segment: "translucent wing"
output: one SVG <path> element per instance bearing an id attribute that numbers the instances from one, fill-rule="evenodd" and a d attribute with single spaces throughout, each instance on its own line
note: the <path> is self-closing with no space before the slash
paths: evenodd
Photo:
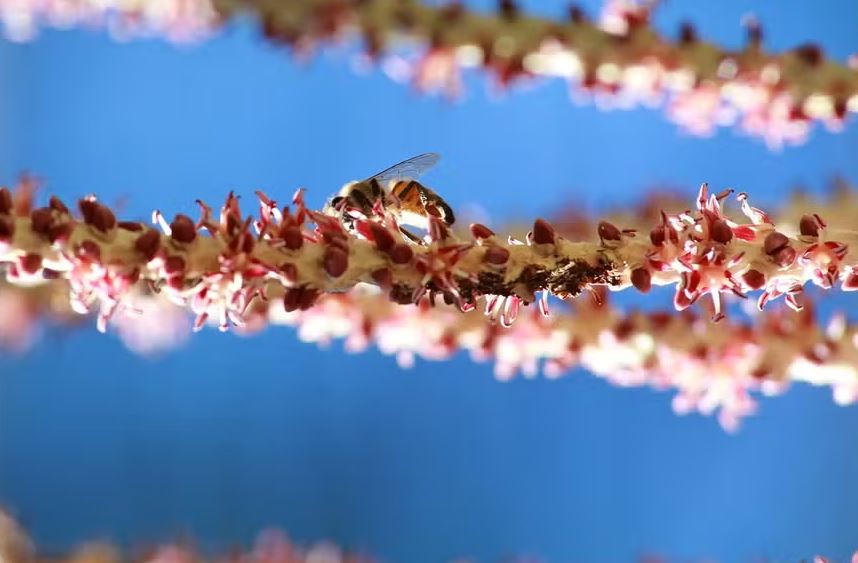
<path id="1" fill-rule="evenodd" d="M 436 153 L 426 153 L 411 158 L 401 162 L 374 175 L 366 180 L 375 179 L 381 184 L 384 185 L 394 180 L 403 179 L 416 179 L 421 175 L 437 164 L 441 157 Z"/>

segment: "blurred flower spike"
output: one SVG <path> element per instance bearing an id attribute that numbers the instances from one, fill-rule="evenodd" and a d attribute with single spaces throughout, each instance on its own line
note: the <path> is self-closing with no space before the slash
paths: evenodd
<path id="1" fill-rule="evenodd" d="M 118 39 L 158 35 L 180 43 L 205 38 L 224 22 L 243 13 L 255 14 L 265 37 L 303 56 L 326 44 L 361 38 L 367 61 L 376 62 L 395 79 L 407 81 L 420 91 L 439 91 L 453 98 L 461 94 L 463 70 L 485 68 L 499 88 L 539 78 L 559 78 L 568 81 L 574 100 L 592 100 L 602 109 L 665 105 L 668 117 L 692 134 L 709 136 L 722 126 L 738 126 L 744 133 L 761 138 L 772 148 L 804 142 L 816 121 L 835 132 L 843 127 L 850 113 L 858 112 L 858 68 L 828 59 L 819 45 L 810 43 L 776 54 L 764 51 L 762 27 L 754 20 L 746 23 L 748 39 L 744 49 L 730 51 L 702 40 L 693 24 L 684 23 L 673 40 L 661 36 L 649 23 L 657 2 L 608 1 L 600 19 L 591 19 L 582 9 L 573 6 L 562 20 L 528 16 L 511 0 L 501 0 L 496 13 L 473 12 L 457 1 L 439 5 L 411 0 L 283 0 L 279 2 L 249 0 L 0 0 L 0 17 L 11 39 L 32 39 L 37 27 L 104 26 Z"/>
<path id="2" fill-rule="evenodd" d="M 43 558 L 38 549 L 17 522 L 0 510 L 0 560 L 4 563 L 35 563 L 45 561 L 60 563 L 116 563 L 125 562 L 148 563 L 203 563 L 207 561 L 214 563 L 369 563 L 375 560 L 358 554 L 346 552 L 332 543 L 322 542 L 305 547 L 295 544 L 282 532 L 272 529 L 261 532 L 250 549 L 233 551 L 215 556 L 206 556 L 185 542 L 165 545 L 148 549 L 138 553 L 123 553 L 115 546 L 105 543 L 92 543 L 86 544 L 63 556 L 53 554 L 49 559 Z"/>
<path id="3" fill-rule="evenodd" d="M 658 213 L 654 224 L 622 228 L 603 219 L 583 241 L 567 240 L 553 223 L 537 218 L 523 236 L 503 239 L 483 224 L 459 233 L 430 212 L 425 236 L 404 235 L 394 213 L 379 204 L 367 210 L 350 209 L 350 221 L 307 208 L 300 189 L 285 207 L 258 191 L 258 213 L 244 216 L 237 196 L 230 193 L 218 213 L 201 201 L 199 219 L 180 214 L 169 220 L 157 210 L 152 217 L 159 230 L 139 221 L 119 221 L 111 209 L 90 195 L 78 201 L 76 213 L 54 196 L 44 207 L 35 207 L 31 179 L 12 190 L 0 189 L 0 256 L 9 290 L 54 287 L 51 302 L 64 292 L 66 306 L 78 313 L 95 312 L 99 331 L 112 326 L 133 350 L 152 354 L 181 341 L 186 327 L 183 309 L 194 313 L 197 331 L 208 324 L 251 332 L 272 323 L 297 325 L 303 340 L 321 342 L 346 337 L 349 350 L 363 350 L 371 341 L 408 366 L 415 356 L 441 360 L 459 349 L 468 349 L 475 359 L 495 358 L 497 376 L 506 380 L 519 371 L 533 377 L 541 366 L 552 378 L 580 365 L 618 385 L 644 385 L 676 389 L 675 411 L 716 413 L 727 430 L 756 408 L 750 392 L 779 393 L 793 380 L 832 386 L 838 404 L 858 401 L 858 332 L 837 316 L 826 329 L 819 328 L 803 293 L 808 282 L 822 289 L 857 290 L 853 249 L 858 247 L 858 231 L 831 228 L 820 213 L 804 213 L 795 225 L 777 224 L 742 193 L 736 196 L 742 213 L 735 220 L 723 209 L 733 191 L 711 193 L 705 184 L 700 188 L 694 210 Z M 674 286 L 676 313 L 619 315 L 608 307 L 605 292 L 631 288 L 646 294 L 655 286 Z M 723 297 L 746 298 L 759 291 L 758 309 L 781 296 L 789 307 L 762 315 L 755 327 L 724 320 Z M 21 315 L 4 315 L 2 334 L 28 334 L 16 326 L 31 327 L 39 308 L 23 307 Z M 567 301 L 584 293 L 591 296 L 573 301 L 574 314 L 549 310 L 548 296 Z M 680 312 L 705 297 L 706 317 Z M 156 332 L 137 322 L 164 328 Z"/>
<path id="4" fill-rule="evenodd" d="M 249 549 L 234 549 L 227 553 L 204 555 L 185 542 L 169 544 L 141 551 L 123 553 L 116 547 L 107 543 L 88 543 L 64 555 L 53 554 L 49 559 L 42 558 L 38 549 L 17 522 L 4 512 L 0 510 L 0 560 L 4 563 L 34 563 L 42 561 L 50 561 L 54 563 L 117 563 L 121 562 L 142 563 L 368 563 L 376 560 L 352 551 L 347 551 L 331 543 L 321 542 L 305 547 L 296 544 L 282 532 L 274 529 L 263 531 Z M 541 561 L 537 558 L 508 556 L 502 561 L 523 563 Z M 641 562 L 671 562 L 670 558 L 649 556 L 640 558 Z M 815 556 L 812 563 L 838 563 L 823 556 Z M 858 551 L 852 555 L 851 563 L 858 563 Z M 467 563 L 468 559 L 455 559 L 455 563 Z"/>

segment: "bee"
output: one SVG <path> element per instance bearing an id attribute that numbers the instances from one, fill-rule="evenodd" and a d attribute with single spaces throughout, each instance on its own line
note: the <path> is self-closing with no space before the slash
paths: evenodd
<path id="1" fill-rule="evenodd" d="M 355 218 L 352 211 L 357 211 L 366 216 L 372 215 L 375 204 L 380 203 L 384 209 L 392 213 L 399 223 L 428 230 L 429 216 L 435 216 L 448 225 L 452 225 L 455 220 L 454 213 L 448 204 L 435 192 L 415 179 L 436 165 L 440 158 L 437 153 L 426 153 L 408 159 L 386 169 L 366 179 L 348 183 L 325 206 L 325 213 L 339 218 L 346 228 L 352 228 Z M 400 227 L 404 235 L 415 242 L 421 242 L 420 238 L 407 230 Z"/>

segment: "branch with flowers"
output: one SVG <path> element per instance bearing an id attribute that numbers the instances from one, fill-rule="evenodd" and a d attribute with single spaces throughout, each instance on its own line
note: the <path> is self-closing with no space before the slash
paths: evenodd
<path id="1" fill-rule="evenodd" d="M 364 290 L 322 297 L 312 309 L 288 313 L 274 306 L 267 309 L 267 322 L 297 327 L 300 340 L 326 345 L 333 339 L 345 339 L 346 351 L 361 352 L 373 343 L 385 354 L 395 355 L 401 367 L 410 367 L 416 357 L 438 361 L 450 358 L 459 350 L 466 350 L 475 361 L 494 360 L 496 377 L 505 382 L 520 373 L 531 379 L 542 370 L 547 378 L 560 378 L 578 366 L 618 387 L 647 387 L 675 392 L 671 406 L 677 414 L 717 415 L 718 422 L 726 431 L 735 432 L 743 418 L 757 411 L 756 395 L 773 396 L 785 392 L 793 381 L 831 387 L 836 404 L 845 405 L 858 403 L 858 328 L 838 315 L 826 326 L 820 326 L 810 306 L 797 313 L 781 309 L 767 312 L 753 324 L 734 321 L 714 322 L 688 311 L 676 315 L 665 311 L 627 313 L 596 299 L 576 299 L 569 310 L 558 310 L 545 317 L 536 309 L 520 316 L 510 328 L 489 321 L 479 312 L 462 313 L 447 305 L 430 306 L 428 300 L 415 307 L 398 307 L 371 291 Z"/>
<path id="2" fill-rule="evenodd" d="M 821 122 L 833 130 L 841 128 L 849 112 L 858 112 L 858 69 L 828 59 L 817 44 L 805 44 L 777 55 L 764 51 L 762 28 L 755 22 L 748 23 L 748 43 L 743 50 L 731 51 L 700 39 L 694 25 L 683 24 L 676 40 L 663 37 L 650 25 L 650 13 L 658 1 L 637 2 L 618 0 L 607 2 L 600 21 L 592 21 L 579 7 L 570 8 L 566 20 L 535 17 L 522 12 L 513 0 L 500 0 L 496 14 L 475 12 L 454 1 L 440 6 L 412 0 L 213 0 L 216 10 L 226 18 L 246 10 L 257 15 L 266 37 L 306 53 L 321 43 L 359 35 L 373 60 L 395 51 L 398 44 L 422 45 L 422 54 L 414 62 L 400 56 L 387 57 L 383 64 L 395 76 L 408 77 L 420 91 L 442 91 L 455 97 L 461 90 L 461 71 L 474 67 L 484 67 L 502 87 L 520 79 L 559 78 L 569 81 L 576 98 L 594 97 L 602 108 L 659 105 L 666 97 L 669 117 L 694 134 L 709 135 L 720 126 L 738 124 L 746 133 L 762 137 L 773 147 L 804 141 L 813 122 Z"/>
<path id="3" fill-rule="evenodd" d="M 576 99 L 594 99 L 600 108 L 665 105 L 670 118 L 695 135 L 711 135 L 719 126 L 736 125 L 750 135 L 762 137 L 773 148 L 804 141 L 815 121 L 833 130 L 841 129 L 850 113 L 858 112 L 858 72 L 853 61 L 846 65 L 826 57 L 819 45 L 808 43 L 782 53 L 768 53 L 763 47 L 763 31 L 757 22 L 748 23 L 748 43 L 742 50 L 731 51 L 700 39 L 694 25 L 684 23 L 675 40 L 661 36 L 649 23 L 656 1 L 609 0 L 599 21 L 592 20 L 580 8 L 572 7 L 564 20 L 525 15 L 512 0 L 500 0 L 496 14 L 471 11 L 458 2 L 437 5 L 411 0 L 18 0 L 0 2 L 0 17 L 11 37 L 22 40 L 32 37 L 39 23 L 62 27 L 77 25 L 104 25 L 118 38 L 159 34 L 177 42 L 202 39 L 224 22 L 245 12 L 255 14 L 266 37 L 304 54 L 324 44 L 361 38 L 371 59 L 378 60 L 393 77 L 411 81 L 420 91 L 440 91 L 455 97 L 462 89 L 461 72 L 480 66 L 491 74 L 499 86 L 534 78 L 560 78 L 568 81 Z M 412 46 L 418 57 L 402 56 L 402 45 Z"/>
<path id="4" fill-rule="evenodd" d="M 348 229 L 340 218 L 306 208 L 301 190 L 283 207 L 259 191 L 257 214 L 242 214 L 237 196 L 230 194 L 218 214 L 201 201 L 199 219 L 180 214 L 168 221 L 157 211 L 152 216 L 160 231 L 140 221 L 118 221 L 111 209 L 91 196 L 79 200 L 76 214 L 55 196 L 43 207 L 33 206 L 33 181 L 26 180 L 13 191 L 0 189 L 0 258 L 7 283 L 19 286 L 55 286 L 65 292 L 71 309 L 79 313 L 96 312 L 99 330 L 137 311 L 155 322 L 167 311 L 150 306 L 152 294 L 194 313 L 196 330 L 214 322 L 222 331 L 234 326 L 246 331 L 271 323 L 298 324 L 305 341 L 348 336 L 351 349 L 361 349 L 371 341 L 406 362 L 410 355 L 441 359 L 467 348 L 477 359 L 495 357 L 499 376 L 510 377 L 519 369 L 532 375 L 541 361 L 553 377 L 579 364 L 617 384 L 677 388 L 676 411 L 719 412 L 720 423 L 730 429 L 755 407 L 749 392 L 777 393 L 793 380 L 833 386 L 839 404 L 858 400 L 858 352 L 855 345 L 856 330 L 839 318 L 823 331 L 802 302 L 807 282 L 824 289 L 856 290 L 858 283 L 854 253 L 858 231 L 829 226 L 819 214 L 802 214 L 795 225 L 776 225 L 766 213 L 750 205 L 746 194 L 736 194 L 744 220 L 729 216 L 722 207 L 732 192 L 710 194 L 706 184 L 699 191 L 695 209 L 661 213 L 650 228 L 621 228 L 606 220 L 596 223 L 595 240 L 569 241 L 550 222 L 538 218 L 520 240 L 500 237 L 484 225 L 476 224 L 459 234 L 429 211 L 427 235 L 418 240 L 402 235 L 395 215 L 378 203 L 371 211 L 352 210 Z M 680 312 L 706 296 L 710 318 L 687 314 L 619 314 L 603 304 L 605 291 L 632 288 L 647 294 L 654 285 L 675 286 L 674 307 Z M 781 296 L 800 316 L 785 310 L 764 317 L 754 327 L 724 320 L 722 296 L 743 298 L 758 292 L 757 307 Z M 571 313 L 549 312 L 548 296 L 568 300 L 583 293 L 594 295 L 599 305 L 576 299 Z"/>

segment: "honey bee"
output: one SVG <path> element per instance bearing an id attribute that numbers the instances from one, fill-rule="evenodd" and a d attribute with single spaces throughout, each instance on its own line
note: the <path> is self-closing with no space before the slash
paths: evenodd
<path id="1" fill-rule="evenodd" d="M 371 215 L 375 204 L 380 203 L 384 209 L 392 213 L 399 223 L 427 230 L 429 223 L 429 216 L 433 215 L 448 225 L 453 225 L 455 218 L 452 209 L 438 194 L 415 179 L 437 164 L 440 158 L 437 153 L 425 153 L 403 161 L 363 180 L 348 183 L 326 204 L 325 213 L 339 218 L 346 228 L 351 228 L 355 220 L 354 211 L 367 216 Z M 421 242 L 417 236 L 405 229 L 401 228 L 402 233 L 415 242 Z"/>

